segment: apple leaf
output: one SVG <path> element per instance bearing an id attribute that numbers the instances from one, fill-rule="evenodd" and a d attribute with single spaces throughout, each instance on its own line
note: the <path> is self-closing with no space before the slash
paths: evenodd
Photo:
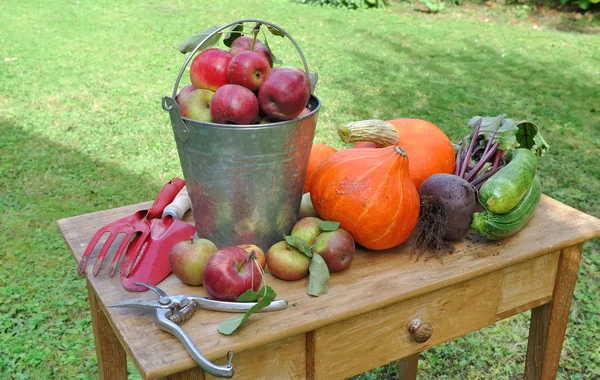
<path id="1" fill-rule="evenodd" d="M 326 293 L 328 289 L 328 281 L 330 277 L 328 268 L 323 258 L 318 254 L 314 253 L 312 258 L 310 262 L 309 269 L 310 272 L 308 284 L 306 289 L 306 293 L 312 296 L 318 296 L 322 295 Z"/>
<path id="2" fill-rule="evenodd" d="M 187 39 L 181 43 L 175 46 L 175 48 L 184 54 L 188 53 L 194 50 L 198 44 L 199 44 L 209 35 L 219 28 L 214 26 L 210 26 L 200 33 Z M 216 34 L 206 41 L 203 47 L 205 49 L 214 46 L 218 42 L 220 38 L 220 34 Z"/>
<path id="3" fill-rule="evenodd" d="M 338 229 L 340 225 L 340 222 L 319 220 L 318 225 L 320 230 L 323 231 L 334 231 Z"/>
<path id="4" fill-rule="evenodd" d="M 285 237 L 286 242 L 291 246 L 297 249 L 304 254 L 309 257 L 309 258 L 314 256 L 308 244 L 302 239 L 299 237 L 289 235 Z"/>
<path id="5" fill-rule="evenodd" d="M 283 61 L 277 58 L 273 52 L 268 43 L 267 35 L 266 34 L 262 28 L 261 30 L 264 40 L 263 42 L 266 47 L 271 51 L 271 57 L 274 64 L 282 65 L 283 63 Z"/>
<path id="6" fill-rule="evenodd" d="M 270 33 L 276 36 L 283 37 L 285 37 L 285 35 L 283 32 L 276 28 L 271 26 L 267 26 L 268 29 Z"/>
<path id="7" fill-rule="evenodd" d="M 238 297 L 237 302 L 255 302 L 259 299 L 266 294 L 267 290 L 264 285 L 257 291 L 259 292 L 255 292 L 252 288 L 248 290 Z"/>
<path id="8" fill-rule="evenodd" d="M 243 24 L 241 23 L 235 25 L 231 27 L 224 37 L 223 42 L 227 47 L 231 47 L 233 41 L 242 35 L 243 28 Z"/>
<path id="9" fill-rule="evenodd" d="M 247 311 L 242 315 L 237 315 L 231 318 L 224 320 L 218 327 L 218 332 L 219 332 L 225 335 L 229 335 L 236 331 L 253 313 L 257 312 L 270 305 L 272 301 L 276 298 L 276 294 L 270 286 L 266 286 L 266 294 L 261 293 L 262 298 Z M 260 289 L 264 292 L 263 288 Z"/>

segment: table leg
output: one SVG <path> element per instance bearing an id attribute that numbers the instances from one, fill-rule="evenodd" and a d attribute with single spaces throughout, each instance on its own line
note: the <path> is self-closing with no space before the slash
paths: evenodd
<path id="1" fill-rule="evenodd" d="M 398 364 L 399 373 L 398 380 L 416 380 L 417 376 L 418 363 L 419 357 L 419 353 L 415 354 L 400 360 Z"/>
<path id="2" fill-rule="evenodd" d="M 550 303 L 540 306 L 532 310 L 527 355 L 526 355 L 525 378 L 529 380 L 546 379 L 555 379 L 558 371 L 560 356 L 565 335 L 581 256 L 582 244 L 561 250 L 552 298 Z"/>
<path id="3" fill-rule="evenodd" d="M 106 316 L 100 307 L 94 291 L 89 282 L 87 282 L 88 296 L 92 320 L 96 352 L 100 379 L 107 379 L 114 380 L 127 379 L 127 368 L 126 353 L 117 337 Z"/>

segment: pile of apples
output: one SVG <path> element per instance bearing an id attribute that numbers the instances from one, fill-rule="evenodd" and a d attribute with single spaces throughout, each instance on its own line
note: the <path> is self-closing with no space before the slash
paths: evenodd
<path id="1" fill-rule="evenodd" d="M 178 243 L 171 249 L 169 258 L 172 272 L 184 283 L 190 285 L 202 285 L 213 299 L 236 302 L 240 295 L 249 289 L 258 291 L 261 286 L 263 274 L 266 269 L 274 276 L 287 281 L 293 281 L 301 279 L 309 273 L 310 258 L 298 249 L 288 244 L 286 240 L 273 244 L 266 253 L 255 244 L 243 244 L 219 249 L 208 239 L 193 239 Z M 319 226 L 320 219 L 316 217 L 304 217 L 295 224 L 290 234 L 303 240 L 314 254 L 319 254 L 325 262 L 330 272 L 339 272 L 348 268 L 353 260 L 355 253 L 355 243 L 350 233 L 340 228 L 333 231 L 322 231 Z"/>
<path id="2" fill-rule="evenodd" d="M 311 112 L 306 107 L 312 91 L 308 75 L 302 70 L 296 67 L 274 67 L 271 52 L 259 39 L 241 36 L 233 41 L 228 51 L 218 48 L 210 48 L 199 53 L 192 62 L 190 69 L 191 84 L 183 88 L 177 97 L 182 117 L 207 122 L 244 125 L 290 120 Z"/>

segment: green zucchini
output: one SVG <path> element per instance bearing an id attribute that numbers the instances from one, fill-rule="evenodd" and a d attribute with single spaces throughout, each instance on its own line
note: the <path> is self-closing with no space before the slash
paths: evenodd
<path id="1" fill-rule="evenodd" d="M 505 238 L 514 234 L 523 228 L 530 220 L 539 202 L 541 195 L 541 185 L 539 177 L 536 175 L 531 186 L 518 204 L 508 212 L 499 215 L 488 212 L 482 212 L 474 213 L 472 219 L 471 228 L 483 236 L 490 240 L 499 240 Z"/>
<path id="2" fill-rule="evenodd" d="M 487 211 L 497 214 L 502 214 L 507 212 L 514 208 L 520 201 L 531 186 L 537 169 L 537 159 L 533 153 L 528 149 L 521 148 L 514 150 L 509 158 L 510 160 L 506 166 L 501 169 L 484 183 L 479 192 L 479 199 L 481 203 Z"/>

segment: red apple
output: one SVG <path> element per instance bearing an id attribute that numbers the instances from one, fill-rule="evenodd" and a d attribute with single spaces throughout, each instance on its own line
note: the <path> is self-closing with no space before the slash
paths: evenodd
<path id="1" fill-rule="evenodd" d="M 312 216 L 303 218 L 296 222 L 291 231 L 290 235 L 298 237 L 305 241 L 309 245 L 307 246 L 312 246 L 314 242 L 317 238 L 321 232 L 319 225 L 321 219 Z"/>
<path id="2" fill-rule="evenodd" d="M 228 301 L 236 301 L 242 293 L 249 289 L 258 291 L 261 285 L 262 279 L 258 266 L 251 260 L 247 260 L 248 252 L 237 246 L 229 246 L 217 250 L 209 259 L 204 270 L 203 277 L 203 284 L 209 295 L 214 299 Z"/>
<path id="3" fill-rule="evenodd" d="M 215 91 L 222 86 L 228 83 L 227 74 L 227 68 L 233 56 L 229 52 L 216 48 L 212 48 L 203 51 L 196 56 L 193 61 L 190 68 L 190 79 L 193 85 L 197 89 L 205 89 Z"/>
<path id="4" fill-rule="evenodd" d="M 176 98 L 176 100 L 179 104 L 179 100 L 185 96 L 186 95 L 192 92 L 195 88 L 192 84 L 185 86 L 179 93 Z"/>
<path id="5" fill-rule="evenodd" d="M 266 258 L 264 252 L 261 248 L 254 244 L 241 244 L 237 246 L 240 247 L 249 253 L 254 250 L 256 257 L 256 258 L 259 263 L 263 269 L 266 267 Z"/>
<path id="6" fill-rule="evenodd" d="M 310 260 L 307 256 L 295 248 L 288 245 L 286 241 L 282 241 L 273 245 L 268 251 L 266 256 L 267 264 L 270 272 L 275 276 L 281 279 L 290 281 L 297 280 L 303 277 L 308 273 Z"/>
<path id="7" fill-rule="evenodd" d="M 293 68 L 274 68 L 259 89 L 258 96 L 260 107 L 267 116 L 281 120 L 290 120 L 296 118 L 305 108 L 310 96 L 310 83 L 307 76 L 302 70 Z"/>
<path id="8" fill-rule="evenodd" d="M 217 251 L 216 245 L 209 240 L 205 239 L 193 239 L 179 242 L 172 247 L 169 253 L 169 262 L 172 272 L 184 283 L 188 285 L 202 285 L 203 274 L 206 264 L 213 253 Z"/>
<path id="9" fill-rule="evenodd" d="M 237 84 L 245 87 L 252 91 L 258 90 L 260 86 L 268 77 L 270 70 L 269 63 L 265 57 L 256 51 L 243 51 L 234 56 L 230 62 L 227 70 L 229 83 L 233 84 Z"/>
<path id="10" fill-rule="evenodd" d="M 180 93 L 178 100 L 182 117 L 184 117 L 195 120 L 210 122 L 212 121 L 210 110 L 210 102 L 214 95 L 214 92 L 206 89 L 196 89 L 188 93 L 183 95 Z"/>
<path id="11" fill-rule="evenodd" d="M 214 122 L 226 124 L 239 124 L 243 125 L 252 123 L 256 120 L 259 111 L 259 107 L 257 99 L 253 92 L 242 86 L 234 84 L 226 84 L 216 91 L 210 103 L 210 113 Z"/>
<path id="12" fill-rule="evenodd" d="M 322 232 L 315 241 L 312 247 L 312 252 L 321 255 L 324 260 L 325 261 L 330 272 L 338 272 L 347 268 L 351 263 L 355 254 L 355 243 L 351 234 L 345 230 L 338 228 L 338 230 Z"/>
<path id="13" fill-rule="evenodd" d="M 230 48 L 229 52 L 234 56 L 241 52 L 246 51 L 250 51 L 252 43 L 253 38 L 248 37 L 244 36 L 240 36 L 233 41 Z M 258 52 L 266 58 L 269 63 L 269 67 L 273 67 L 273 63 L 272 59 L 271 52 L 261 40 L 257 39 L 253 50 Z"/>

